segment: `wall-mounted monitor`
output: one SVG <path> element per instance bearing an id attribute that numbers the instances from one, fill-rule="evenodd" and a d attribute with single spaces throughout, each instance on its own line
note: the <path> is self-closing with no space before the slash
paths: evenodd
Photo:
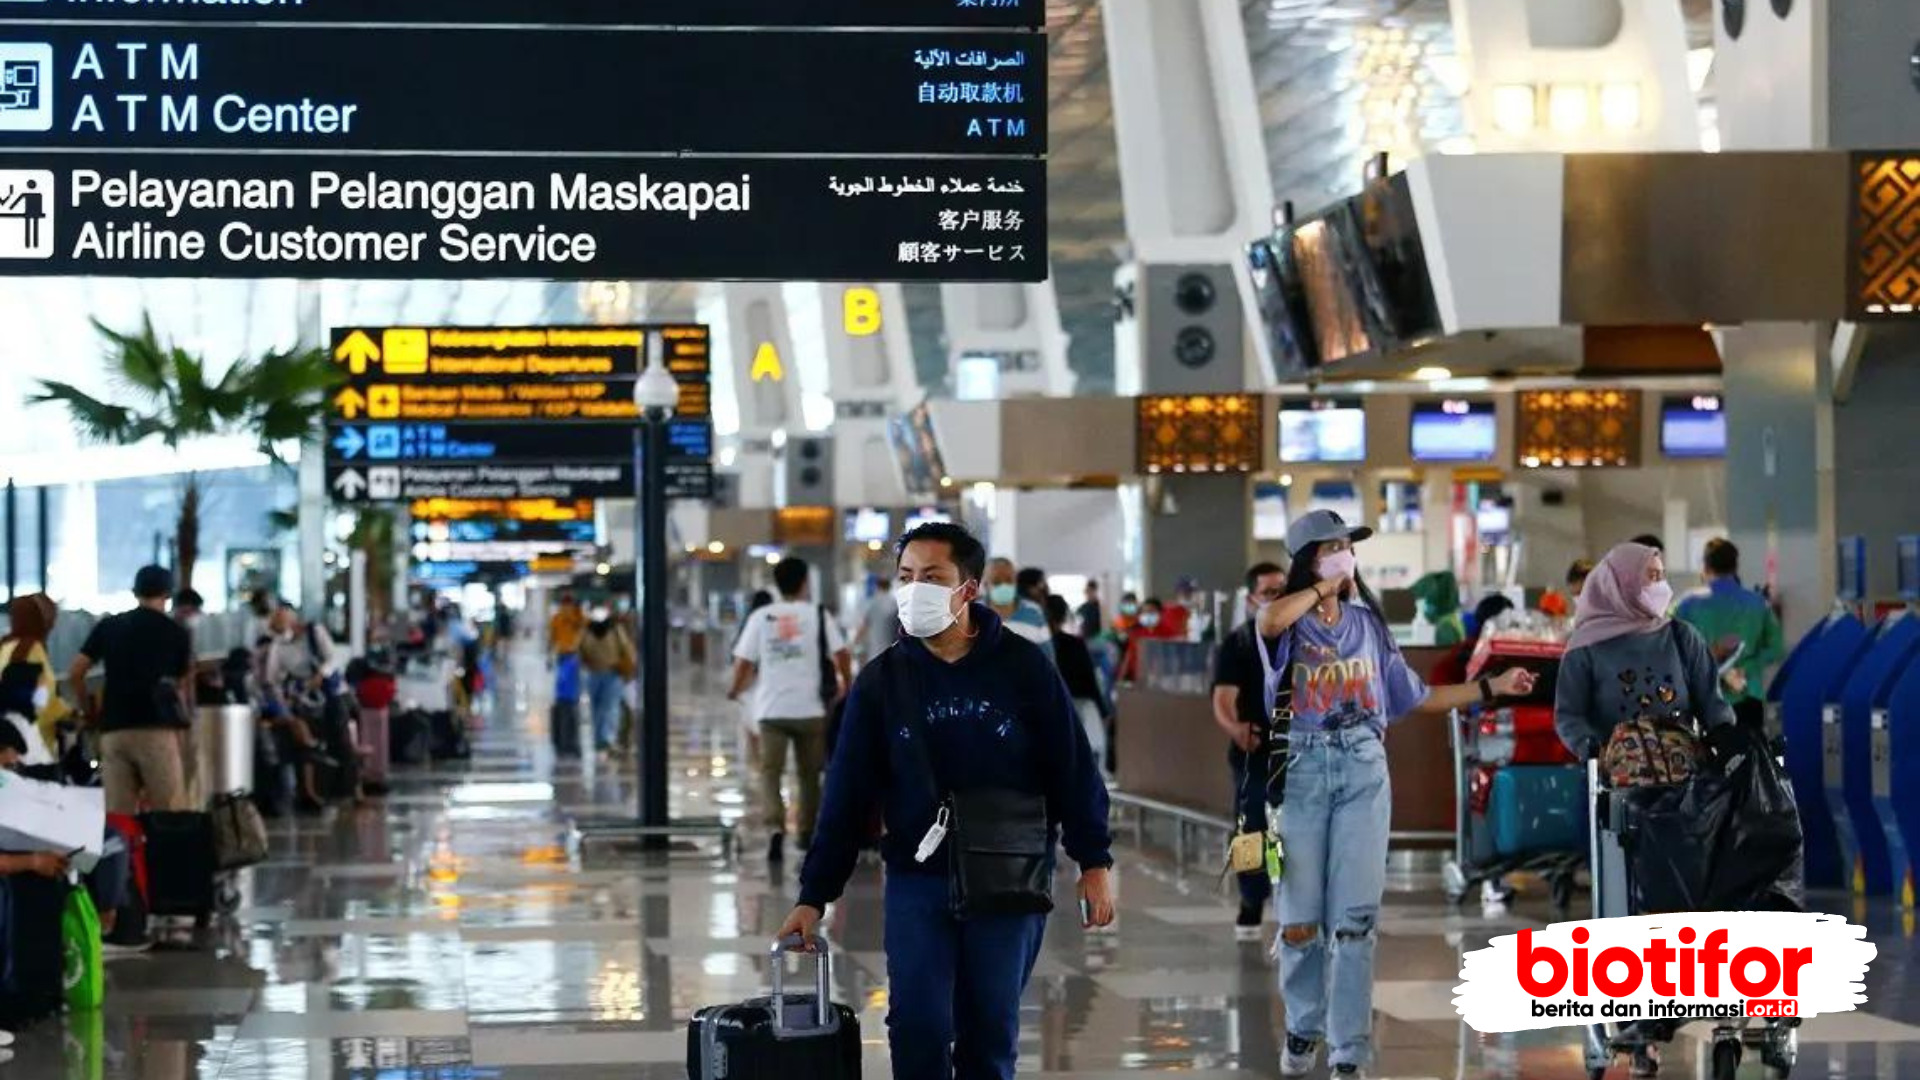
<path id="1" fill-rule="evenodd" d="M 934 431 L 929 406 L 924 402 L 907 413 L 891 418 L 888 425 L 889 439 L 894 449 L 904 489 L 911 497 L 934 497 L 941 491 L 948 474 Z"/>
<path id="2" fill-rule="evenodd" d="M 1353 218 L 1359 229 L 1360 249 L 1368 272 L 1360 278 L 1361 295 L 1378 334 L 1384 334 L 1396 345 L 1409 345 L 1442 335 L 1443 329 L 1406 173 L 1371 180 L 1355 202 L 1357 211 Z"/>
<path id="3" fill-rule="evenodd" d="M 1278 483 L 1262 482 L 1256 484 L 1254 489 L 1252 530 L 1255 541 L 1284 541 L 1288 524 L 1287 501 L 1287 489 Z"/>
<path id="4" fill-rule="evenodd" d="M 869 507 L 845 510 L 844 517 L 844 539 L 851 543 L 885 542 L 891 539 L 891 516 L 887 511 Z"/>
<path id="5" fill-rule="evenodd" d="M 1667 396 L 1662 403 L 1660 438 L 1662 454 L 1667 457 L 1681 459 L 1716 459 L 1725 457 L 1727 450 L 1727 431 L 1723 400 L 1717 395 L 1702 394 Z"/>
<path id="6" fill-rule="evenodd" d="M 1255 241 L 1248 249 L 1249 268 L 1258 303 L 1259 312 L 1272 356 L 1275 378 L 1279 381 L 1303 379 L 1319 366 L 1320 360 L 1313 334 L 1309 304 L 1293 249 L 1291 230 L 1289 226 L 1276 232 L 1273 238 Z"/>
<path id="7" fill-rule="evenodd" d="M 1281 406 L 1279 446 L 1281 462 L 1287 464 L 1349 464 L 1363 462 L 1366 456 L 1366 415 L 1362 398 L 1339 398 L 1335 399 L 1286 399 Z"/>
<path id="8" fill-rule="evenodd" d="M 1485 463 L 1495 460 L 1498 440 L 1497 410 L 1493 401 L 1437 400 L 1414 403 L 1412 411 L 1410 438 L 1411 455 L 1415 461 L 1433 463 Z"/>
<path id="9" fill-rule="evenodd" d="M 1329 365 L 1374 351 L 1375 344 L 1369 333 L 1354 277 L 1363 257 L 1351 248 L 1357 241 L 1358 229 L 1352 220 L 1352 209 L 1347 203 L 1338 204 L 1321 217 L 1303 224 L 1292 230 L 1292 249 L 1308 304 L 1316 353 L 1321 364 Z"/>
<path id="10" fill-rule="evenodd" d="M 937 523 L 952 523 L 953 516 L 938 506 L 924 506 L 908 513 L 903 524 L 903 533 L 910 532 L 924 524 Z"/>

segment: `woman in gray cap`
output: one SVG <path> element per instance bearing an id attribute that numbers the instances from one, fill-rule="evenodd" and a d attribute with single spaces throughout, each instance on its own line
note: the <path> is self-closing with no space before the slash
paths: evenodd
<path id="1" fill-rule="evenodd" d="M 1355 545 L 1373 534 L 1364 526 L 1348 526 L 1335 512 L 1319 510 L 1300 516 L 1288 528 L 1287 545 L 1293 559 L 1284 597 L 1263 607 L 1258 616 L 1269 713 L 1275 713 L 1274 738 L 1290 737 L 1290 746 L 1270 783 L 1269 802 L 1282 804 L 1274 816 L 1285 867 L 1278 890 L 1280 980 L 1288 1026 L 1280 1072 L 1290 1078 L 1311 1072 L 1323 1041 L 1327 1043 L 1334 1077 L 1362 1077 L 1371 1055 L 1373 968 L 1377 920 L 1385 885 L 1391 795 L 1383 738 L 1387 725 L 1409 714 L 1438 717 L 1458 708 L 1531 692 L 1534 676 L 1518 668 L 1471 685 L 1430 688 L 1409 668 L 1358 569 Z"/>

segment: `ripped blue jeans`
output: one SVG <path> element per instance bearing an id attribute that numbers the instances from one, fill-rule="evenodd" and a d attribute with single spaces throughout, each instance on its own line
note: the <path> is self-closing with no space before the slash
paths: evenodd
<path id="1" fill-rule="evenodd" d="M 1279 826 L 1286 867 L 1278 888 L 1278 919 L 1281 926 L 1280 980 L 1289 1034 L 1328 1042 L 1330 1064 L 1367 1065 L 1371 1052 L 1373 983 L 1378 916 L 1384 891 L 1391 811 L 1391 796 L 1384 744 L 1369 727 L 1295 733 Z"/>

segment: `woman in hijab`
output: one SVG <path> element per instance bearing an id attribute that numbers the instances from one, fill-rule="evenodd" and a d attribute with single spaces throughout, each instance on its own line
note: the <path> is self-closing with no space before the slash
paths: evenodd
<path id="1" fill-rule="evenodd" d="M 37 665 L 34 723 L 41 737 L 49 746 L 56 745 L 55 725 L 71 711 L 57 695 L 57 681 L 47 649 L 47 640 L 58 618 L 58 607 L 44 592 L 15 598 L 8 607 L 9 627 L 7 635 L 0 639 L 0 672 L 14 664 Z"/>
<path id="2" fill-rule="evenodd" d="M 1565 745 L 1584 760 L 1604 748 L 1616 725 L 1643 717 L 1695 719 L 1712 735 L 1735 720 L 1730 707 L 1719 693 L 1717 667 L 1705 639 L 1692 626 L 1669 619 L 1673 592 L 1666 579 L 1662 555 L 1656 548 L 1627 542 L 1612 549 L 1587 578 L 1578 599 L 1575 622 L 1560 669 L 1556 703 L 1556 726 Z"/>

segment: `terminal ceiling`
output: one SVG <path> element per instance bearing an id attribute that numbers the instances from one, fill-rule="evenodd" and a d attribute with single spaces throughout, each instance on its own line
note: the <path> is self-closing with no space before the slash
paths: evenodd
<path id="1" fill-rule="evenodd" d="M 1310 209 L 1355 190 L 1366 158 L 1383 149 L 1402 161 L 1415 155 L 1470 149 L 1461 95 L 1466 80 L 1455 47 L 1447 0 L 1240 0 L 1259 97 L 1275 198 Z M 1052 267 L 1076 368 L 1087 392 L 1112 385 L 1112 274 L 1127 251 L 1100 0 L 1049 0 Z M 9 327 L 0 351 L 0 397 L 17 402 L 33 377 L 57 373 L 85 379 L 73 362 L 96 352 L 86 316 L 123 324 L 150 310 L 163 329 L 215 360 L 289 343 L 293 334 L 294 287 L 286 282 L 65 281 L 14 282 L 0 292 L 0 324 Z M 324 316 L 334 323 L 440 322 L 474 324 L 576 320 L 607 312 L 578 286 L 508 282 L 344 283 L 327 286 Z M 909 287 L 909 314 L 924 382 L 937 383 L 944 369 L 937 287 Z M 660 282 L 636 287 L 617 298 L 627 317 L 688 318 L 695 314 L 696 288 Z M 0 455 L 46 446 L 43 425 L 30 420 L 0 432 Z M 1711 0 L 1682 0 L 1695 48 L 1712 45 Z"/>

